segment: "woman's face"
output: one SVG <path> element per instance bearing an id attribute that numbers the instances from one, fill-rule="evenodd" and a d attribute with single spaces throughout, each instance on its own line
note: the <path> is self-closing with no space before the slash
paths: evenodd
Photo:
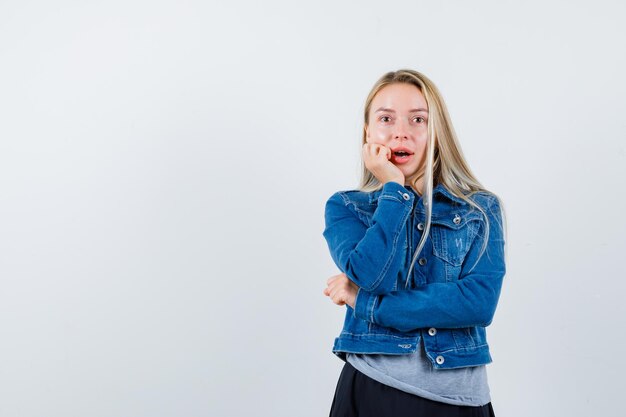
<path id="1" fill-rule="evenodd" d="M 372 101 L 369 113 L 369 123 L 365 126 L 367 143 L 377 143 L 390 148 L 392 152 L 390 161 L 402 171 L 407 182 L 415 175 L 425 159 L 425 152 L 428 134 L 427 124 L 428 120 L 428 109 L 426 101 L 420 90 L 415 85 L 404 83 L 393 83 L 382 88 L 376 95 Z M 410 155 L 398 154 L 401 150 Z"/>

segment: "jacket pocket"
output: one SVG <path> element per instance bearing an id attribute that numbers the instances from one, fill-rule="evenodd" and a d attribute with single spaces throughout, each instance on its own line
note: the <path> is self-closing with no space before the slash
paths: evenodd
<path id="1" fill-rule="evenodd" d="M 477 211 L 472 211 L 465 213 L 450 213 L 432 219 L 432 224 L 431 229 L 433 244 L 433 254 L 447 263 L 452 266 L 460 268 L 470 248 L 474 241 L 481 224 L 484 220 L 481 213 Z"/>

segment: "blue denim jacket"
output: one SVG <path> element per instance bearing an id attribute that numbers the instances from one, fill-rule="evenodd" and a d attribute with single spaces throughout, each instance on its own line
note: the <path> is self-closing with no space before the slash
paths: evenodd
<path id="1" fill-rule="evenodd" d="M 432 216 L 430 233 L 407 284 L 407 274 L 413 255 L 424 229 L 426 211 L 421 198 L 411 188 L 389 181 L 379 190 L 370 193 L 354 190 L 337 192 L 330 197 L 325 206 L 325 228 L 323 235 L 327 242 L 332 258 L 339 269 L 359 287 L 354 308 L 346 305 L 347 309 L 343 328 L 333 347 L 333 353 L 345 362 L 346 352 L 363 353 L 403 354 L 414 353 L 422 339 L 428 356 L 435 368 L 457 368 L 486 364 L 492 361 L 484 328 L 490 324 L 495 312 L 505 271 L 503 228 L 499 202 L 495 195 L 485 192 L 476 193 L 469 197 L 484 210 L 489 220 L 489 234 L 486 249 L 479 259 L 486 228 L 483 214 L 450 192 L 441 184 L 433 188 Z"/>

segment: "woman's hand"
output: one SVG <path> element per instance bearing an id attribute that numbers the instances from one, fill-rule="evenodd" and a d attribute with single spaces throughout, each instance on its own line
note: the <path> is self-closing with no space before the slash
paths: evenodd
<path id="1" fill-rule="evenodd" d="M 329 296 L 334 303 L 338 305 L 342 305 L 346 304 L 353 308 L 356 300 L 356 297 L 359 287 L 350 280 L 344 273 L 333 276 L 327 280 L 327 288 L 323 290 L 323 294 Z"/>
<path id="2" fill-rule="evenodd" d="M 390 148 L 380 144 L 374 143 L 365 143 L 362 148 L 363 159 L 366 168 L 383 184 L 392 181 L 397 182 L 403 186 L 405 183 L 405 177 L 401 170 L 390 161 L 392 153 Z"/>

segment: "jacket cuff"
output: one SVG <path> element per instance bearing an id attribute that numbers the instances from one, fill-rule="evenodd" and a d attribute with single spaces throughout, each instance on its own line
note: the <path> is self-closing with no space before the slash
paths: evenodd
<path id="1" fill-rule="evenodd" d="M 409 208 L 413 206 L 413 201 L 415 198 L 414 194 L 410 192 L 402 185 L 393 181 L 391 181 L 384 184 L 381 191 L 382 191 L 378 198 L 380 203 L 381 200 L 390 199 L 397 201 L 409 207 Z"/>
<path id="2" fill-rule="evenodd" d="M 378 301 L 378 295 L 374 294 L 363 289 L 359 288 L 355 301 L 354 312 L 353 314 L 355 318 L 365 320 L 369 322 L 374 323 L 374 308 Z"/>

